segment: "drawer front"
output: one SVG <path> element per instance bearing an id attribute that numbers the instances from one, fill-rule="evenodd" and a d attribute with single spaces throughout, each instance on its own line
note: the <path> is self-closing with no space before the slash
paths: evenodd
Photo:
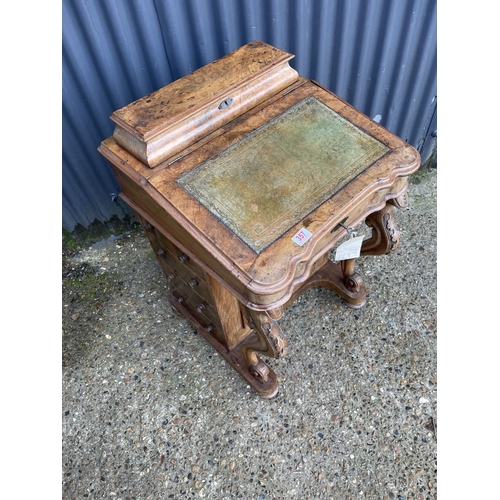
<path id="1" fill-rule="evenodd" d="M 215 310 L 208 286 L 205 282 L 199 281 L 196 286 L 193 286 L 193 279 L 186 283 L 182 276 L 176 271 L 163 259 L 159 259 L 160 263 L 171 289 L 175 288 L 185 297 L 191 301 L 194 307 L 202 312 L 203 311 L 205 315 L 215 321 L 219 322 L 219 318 Z"/>
<path id="2" fill-rule="evenodd" d="M 374 192 L 370 197 L 364 200 L 362 204 L 355 205 L 341 222 L 344 226 L 354 228 L 361 224 L 366 217 L 373 212 L 382 208 L 390 199 L 400 195 L 406 188 L 408 180 L 406 177 L 401 177 L 395 181 L 392 185 Z M 331 249 L 344 238 L 348 235 L 346 231 L 340 224 L 336 224 L 316 243 L 314 253 L 318 254 Z"/>
<path id="3" fill-rule="evenodd" d="M 155 248 L 155 252 L 162 250 L 172 257 L 169 262 L 172 266 L 181 266 L 189 270 L 205 281 L 205 273 L 202 268 L 187 255 L 161 234 L 159 230 L 155 228 L 153 233 L 156 241 L 153 247 Z"/>
<path id="4" fill-rule="evenodd" d="M 171 291 L 176 300 L 212 335 L 224 344 L 225 340 L 221 323 L 213 303 L 212 296 L 203 269 L 166 238 L 153 226 L 139 216 L 141 223 L 165 275 Z"/>
<path id="5" fill-rule="evenodd" d="M 140 221 L 154 251 L 157 255 L 162 254 L 162 251 L 169 254 L 173 257 L 173 262 L 178 263 L 187 268 L 204 280 L 204 272 L 202 268 L 181 250 L 177 247 L 169 240 L 156 228 L 144 219 L 138 215 Z"/>
<path id="6" fill-rule="evenodd" d="M 188 310 L 190 314 L 194 317 L 199 324 L 222 344 L 225 345 L 225 337 L 222 330 L 222 327 L 219 321 L 214 321 L 205 315 L 208 308 L 201 310 L 198 303 L 194 301 L 192 296 L 187 296 L 180 290 L 173 288 L 171 292 L 175 299 L 180 303 L 183 308 Z"/>
<path id="7" fill-rule="evenodd" d="M 186 283 L 181 283 L 176 289 L 185 297 L 194 309 L 212 322 L 219 326 L 221 325 L 220 320 L 212 302 L 209 298 L 204 298 L 194 293 Z"/>

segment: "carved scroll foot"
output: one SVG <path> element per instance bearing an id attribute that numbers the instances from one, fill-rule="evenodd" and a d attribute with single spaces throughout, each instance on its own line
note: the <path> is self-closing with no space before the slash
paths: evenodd
<path id="1" fill-rule="evenodd" d="M 362 278 L 358 273 L 354 271 L 354 267 L 355 259 L 348 259 L 340 262 L 343 278 L 343 283 L 348 290 L 354 294 L 358 294 L 361 290 L 365 291 L 364 283 Z M 350 300 L 346 300 L 347 305 L 352 308 L 357 309 L 363 307 L 365 303 L 365 299 L 361 302 L 358 300 L 354 301 Z"/>
<path id="2" fill-rule="evenodd" d="M 249 370 L 252 375 L 257 381 L 268 382 L 269 379 L 270 369 L 268 365 L 258 358 L 258 360 L 256 364 L 249 367 Z"/>
<path id="3" fill-rule="evenodd" d="M 256 391 L 260 397 L 267 399 L 275 396 L 278 391 L 278 384 L 276 375 L 269 366 L 260 360 L 256 355 L 252 358 L 255 362 L 251 367 L 248 362 L 248 357 L 243 354 L 246 349 L 248 355 L 252 346 L 260 345 L 260 340 L 258 334 L 254 331 L 250 331 L 244 340 L 238 345 L 230 350 L 224 345 L 203 325 L 191 313 L 184 301 L 180 302 L 172 292 L 168 297 L 170 302 L 176 310 L 188 319 L 201 334 L 222 356 Z"/>
<path id="4" fill-rule="evenodd" d="M 277 311 L 273 311 L 272 315 L 264 311 L 257 311 L 246 309 L 249 325 L 255 334 L 251 340 L 243 343 L 241 346 L 241 351 L 247 364 L 250 373 L 256 381 L 263 384 L 269 382 L 271 374 L 274 374 L 268 365 L 260 359 L 259 354 L 270 357 L 277 358 L 281 358 L 288 352 L 287 341 L 282 331 L 277 322 L 272 316 L 281 316 L 283 310 Z"/>
<path id="5" fill-rule="evenodd" d="M 369 215 L 365 221 L 366 225 L 372 228 L 372 235 L 370 239 L 364 241 L 361 248 L 361 255 L 379 255 L 392 253 L 399 246 L 400 240 L 400 234 L 393 216 L 394 205 L 388 203 L 385 207 L 380 210 Z"/>

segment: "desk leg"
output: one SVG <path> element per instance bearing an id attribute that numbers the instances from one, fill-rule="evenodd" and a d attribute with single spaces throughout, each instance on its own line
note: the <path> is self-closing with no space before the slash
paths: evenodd
<path id="1" fill-rule="evenodd" d="M 340 264 L 343 277 L 343 284 L 349 292 L 355 296 L 355 299 L 349 296 L 345 297 L 346 303 L 350 307 L 355 309 L 363 307 L 365 303 L 366 291 L 362 277 L 358 273 L 354 271 L 355 258 L 341 261 Z M 361 302 L 359 299 L 360 295 L 363 299 Z"/>
<path id="2" fill-rule="evenodd" d="M 259 354 L 275 358 L 281 358 L 288 352 L 287 341 L 277 321 L 272 316 L 279 316 L 279 312 L 274 311 L 270 313 L 263 311 L 255 311 L 245 307 L 245 312 L 248 318 L 249 325 L 253 330 L 256 335 L 249 337 L 249 342 L 244 342 L 241 346 L 241 350 L 251 374 L 258 383 L 265 384 L 269 383 L 271 377 L 275 378 L 274 374 L 268 365 L 260 359 Z M 276 388 L 274 393 L 263 396 L 269 398 L 274 396 L 279 388 L 276 382 Z"/>
<path id="3" fill-rule="evenodd" d="M 403 194 L 396 198 L 389 200 L 385 206 L 380 210 L 369 215 L 365 221 L 366 225 L 372 228 L 372 234 L 371 238 L 363 242 L 361 249 L 361 255 L 379 255 L 392 253 L 400 245 L 400 234 L 393 216 L 393 212 L 394 206 L 401 209 L 408 205 L 408 199 L 406 191 Z"/>
<path id="4" fill-rule="evenodd" d="M 221 355 L 256 391 L 262 398 L 267 399 L 274 397 L 278 391 L 278 384 L 276 374 L 264 363 L 254 354 L 256 348 L 261 348 L 262 344 L 259 334 L 254 330 L 246 329 L 247 336 L 239 345 L 230 350 L 218 340 L 208 328 L 199 322 L 199 318 L 195 317 L 188 308 L 171 293 L 168 297 L 173 307 L 181 314 L 189 320 L 198 331 Z M 250 366 L 248 359 L 255 363 L 254 366 Z"/>

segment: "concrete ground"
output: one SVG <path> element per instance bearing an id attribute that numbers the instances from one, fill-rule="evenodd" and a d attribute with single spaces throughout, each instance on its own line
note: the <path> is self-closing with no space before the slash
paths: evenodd
<path id="1" fill-rule="evenodd" d="M 279 322 L 289 341 L 289 354 L 282 360 L 268 360 L 280 379 L 280 391 L 274 399 L 262 400 L 191 325 L 172 308 L 167 299 L 167 283 L 144 235 L 137 229 L 91 244 L 63 257 L 62 424 L 62 496 L 63 500 L 109 498 L 117 500 L 181 499 L 375 499 L 437 499 L 437 428 L 436 169 L 425 169 L 411 177 L 409 209 L 394 212 L 401 234 L 401 245 L 393 255 L 359 258 L 355 268 L 363 277 L 368 290 L 366 306 L 356 311 L 345 306 L 337 295 L 326 289 L 311 289 L 287 310 Z M 357 234 L 369 234 L 366 227 Z"/>

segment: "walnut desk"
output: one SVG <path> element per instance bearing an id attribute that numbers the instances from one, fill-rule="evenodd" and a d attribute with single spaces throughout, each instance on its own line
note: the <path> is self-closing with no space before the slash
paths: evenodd
<path id="1" fill-rule="evenodd" d="M 169 300 L 264 399 L 273 397 L 278 391 L 276 374 L 260 357 L 280 358 L 288 352 L 286 337 L 278 322 L 284 311 L 300 294 L 314 286 L 325 286 L 337 292 L 351 307 L 362 307 L 367 292 L 362 279 L 354 269 L 355 257 L 335 263 L 328 254 L 353 228 L 364 221 L 372 229 L 370 238 L 361 244 L 361 255 L 390 253 L 399 245 L 399 234 L 392 215 L 393 208 L 407 206 L 407 178 L 420 167 L 420 156 L 415 149 L 314 81 L 302 77 L 288 64 L 293 55 L 256 40 L 186 76 L 114 112 L 111 118 L 115 124 L 113 136 L 103 141 L 98 149 L 109 161 L 121 189 L 120 197 L 135 210 L 169 283 Z"/>

